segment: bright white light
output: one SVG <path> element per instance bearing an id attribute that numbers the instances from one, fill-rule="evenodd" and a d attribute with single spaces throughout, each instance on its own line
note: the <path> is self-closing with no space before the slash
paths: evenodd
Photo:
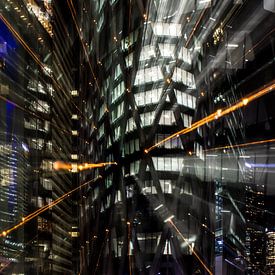
<path id="1" fill-rule="evenodd" d="M 230 48 L 237 48 L 240 46 L 237 44 L 227 44 L 227 47 Z"/>
<path id="2" fill-rule="evenodd" d="M 161 204 L 155 208 L 154 211 L 156 211 L 162 207 L 164 205 L 162 204 Z"/>
<path id="3" fill-rule="evenodd" d="M 26 144 L 24 143 L 22 143 L 22 147 L 25 152 L 29 152 L 29 150 Z"/>
<path id="4" fill-rule="evenodd" d="M 164 220 L 164 224 L 165 223 L 172 220 L 174 217 L 174 215 L 171 215 L 171 216 Z"/>

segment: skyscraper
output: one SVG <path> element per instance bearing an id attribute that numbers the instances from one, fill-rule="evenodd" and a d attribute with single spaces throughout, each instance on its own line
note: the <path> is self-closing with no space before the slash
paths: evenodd
<path id="1" fill-rule="evenodd" d="M 172 274 L 272 274 L 274 265 L 274 170 L 274 0 L 157 0 L 153 1 L 139 0 L 3 0 L 0 4 L 0 257 L 0 273 L 7 274 Z"/>

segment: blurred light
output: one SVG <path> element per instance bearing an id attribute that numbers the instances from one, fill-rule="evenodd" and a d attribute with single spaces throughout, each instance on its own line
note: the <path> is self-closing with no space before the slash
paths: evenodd
<path id="1" fill-rule="evenodd" d="M 164 224 L 165 223 L 172 220 L 174 217 L 174 215 L 171 215 L 171 216 L 164 220 Z"/>
<path id="2" fill-rule="evenodd" d="M 154 211 L 156 211 L 162 207 L 164 205 L 162 204 L 161 204 L 155 208 Z"/>
<path id="3" fill-rule="evenodd" d="M 24 143 L 22 143 L 22 148 L 23 148 L 25 152 L 29 152 L 29 150 L 26 144 Z"/>

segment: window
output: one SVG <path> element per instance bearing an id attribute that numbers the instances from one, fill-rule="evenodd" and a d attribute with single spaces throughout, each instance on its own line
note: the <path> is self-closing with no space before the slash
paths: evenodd
<path id="1" fill-rule="evenodd" d="M 177 37 L 181 36 L 181 24 L 169 23 L 164 23 L 159 22 L 155 23 L 152 23 L 153 31 L 156 36 L 168 36 Z"/>
<path id="2" fill-rule="evenodd" d="M 153 67 L 147 68 L 137 71 L 134 85 L 142 85 L 146 83 L 154 82 L 163 80 L 163 75 L 160 67 L 159 66 L 155 66 Z"/>
<path id="3" fill-rule="evenodd" d="M 162 57 L 166 57 L 169 58 L 169 57 L 173 58 L 174 56 L 175 45 L 166 43 L 162 43 L 164 44 L 159 44 L 159 49 Z"/>
<path id="4" fill-rule="evenodd" d="M 143 92 L 138 92 L 140 93 L 135 94 L 135 99 L 137 106 L 141 106 L 149 104 L 154 104 L 158 103 L 161 97 L 162 91 L 162 90 L 160 87 L 159 89 L 155 89 Z"/>
<path id="5" fill-rule="evenodd" d="M 125 85 L 123 81 L 119 83 L 114 89 L 111 94 L 111 102 L 113 103 L 115 101 L 124 93 L 125 89 Z"/>
<path id="6" fill-rule="evenodd" d="M 153 57 L 155 57 L 155 51 L 154 46 L 148 45 L 144 46 L 143 45 L 140 55 L 140 61 L 144 61 L 149 59 Z"/>
<path id="7" fill-rule="evenodd" d="M 175 68 L 173 75 L 173 80 L 177 82 L 183 83 L 185 85 L 189 88 L 193 89 L 195 88 L 195 84 L 194 75 L 186 71 L 179 68 Z"/>
<path id="8" fill-rule="evenodd" d="M 196 97 L 193 96 L 184 92 L 177 90 L 175 90 L 174 89 L 178 104 L 183 105 L 192 109 L 195 109 L 196 105 Z"/>
<path id="9" fill-rule="evenodd" d="M 177 172 L 181 171 L 183 159 L 182 157 L 153 157 L 152 159 L 156 170 L 163 171 L 172 171 Z"/>

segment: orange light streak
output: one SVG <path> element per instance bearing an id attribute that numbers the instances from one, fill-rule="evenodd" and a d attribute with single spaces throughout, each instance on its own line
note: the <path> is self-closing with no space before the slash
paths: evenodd
<path id="1" fill-rule="evenodd" d="M 27 44 L 20 35 L 12 26 L 6 19 L 2 14 L 0 14 L 0 18 L 12 33 L 15 36 L 19 42 L 26 50 L 31 56 L 34 60 L 42 69 L 43 70 L 45 69 L 45 65 L 41 62 L 38 56 Z M 49 75 L 55 85 L 65 94 L 64 90 L 63 89 L 56 80 L 53 76 Z M 73 105 L 74 105 L 81 115 L 83 117 L 84 117 L 83 114 L 76 104 L 72 101 Z M 86 119 L 88 120 L 87 117 Z"/>
<path id="2" fill-rule="evenodd" d="M 204 9 L 201 13 L 199 18 L 196 23 L 187 41 L 185 45 L 185 47 L 189 47 L 188 46 L 190 42 L 192 37 L 193 37 L 194 33 L 196 30 L 206 11 L 206 9 Z"/>
<path id="3" fill-rule="evenodd" d="M 245 143 L 232 145 L 229 145 L 217 147 L 204 150 L 204 152 L 214 151 L 215 150 L 230 149 L 242 147 L 246 147 L 252 145 L 257 145 L 262 144 L 275 142 L 275 139 L 269 139 L 267 140 L 263 140 L 252 142 Z"/>
<path id="4" fill-rule="evenodd" d="M 245 98 L 242 99 L 233 105 L 224 109 L 220 109 L 206 117 L 194 123 L 188 128 L 183 129 L 171 135 L 150 147 L 144 150 L 145 153 L 148 153 L 155 148 L 169 140 L 170 140 L 180 135 L 183 135 L 193 131 L 194 130 L 206 124 L 218 119 L 231 113 L 245 106 L 246 106 L 253 101 L 269 93 L 275 89 L 275 85 L 273 80 L 267 87 L 266 87 L 256 92 L 249 95 Z"/>
<path id="5" fill-rule="evenodd" d="M 69 8 L 75 25 L 80 41 L 82 45 L 83 49 L 85 55 L 90 69 L 92 74 L 95 81 L 95 83 L 98 89 L 98 91 L 100 91 L 100 87 L 99 86 L 94 72 L 90 61 L 89 55 L 86 48 L 85 44 L 82 37 L 80 29 L 77 22 L 76 15 L 76 11 L 73 4 L 72 0 L 67 0 L 67 3 Z"/>
<path id="6" fill-rule="evenodd" d="M 189 248 L 197 259 L 208 273 L 211 275 L 213 275 L 213 273 L 206 265 L 197 253 L 192 247 L 189 243 L 188 241 L 182 234 L 177 227 L 173 222 L 172 220 L 167 221 L 173 226 L 176 231 L 181 237 L 188 246 Z"/>
<path id="7" fill-rule="evenodd" d="M 117 165 L 117 163 L 115 162 L 104 162 L 102 163 L 90 163 L 76 164 L 76 167 L 75 167 L 78 171 L 83 171 L 89 169 L 104 167 L 108 165 Z M 72 171 L 74 168 L 74 166 L 73 163 L 65 163 L 61 161 L 56 161 L 55 163 L 54 161 L 53 168 L 56 170 L 65 170 Z"/>
<path id="8" fill-rule="evenodd" d="M 66 193 L 54 201 L 45 206 L 40 208 L 34 212 L 25 217 L 23 217 L 21 222 L 20 222 L 14 226 L 8 229 L 3 231 L 0 233 L 0 237 L 5 237 L 12 232 L 25 224 L 42 213 L 49 209 L 58 204 L 62 201 L 68 197 L 73 193 L 81 189 L 91 183 L 94 182 L 99 179 L 103 177 L 101 176 L 99 176 L 96 178 L 86 182 L 79 186 Z"/>

